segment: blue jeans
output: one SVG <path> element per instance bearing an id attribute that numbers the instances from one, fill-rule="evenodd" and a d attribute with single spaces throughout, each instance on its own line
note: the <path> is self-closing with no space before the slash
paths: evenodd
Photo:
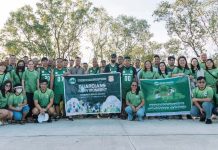
<path id="1" fill-rule="evenodd" d="M 27 105 L 25 106 L 24 106 L 20 112 L 16 111 L 13 111 L 13 114 L 14 120 L 18 121 L 22 120 L 23 113 L 28 113 L 30 109 L 31 108 Z"/>
<path id="2" fill-rule="evenodd" d="M 128 115 L 128 120 L 131 121 L 133 120 L 134 113 L 131 107 L 129 106 L 128 105 L 125 109 L 125 110 Z M 145 111 L 144 107 L 141 107 L 136 113 L 137 118 L 138 116 L 139 121 L 142 121 L 144 116 Z"/>
<path id="3" fill-rule="evenodd" d="M 202 105 L 202 107 L 204 111 L 206 116 L 205 115 L 206 119 L 210 119 L 212 115 L 212 110 L 214 106 L 215 105 L 211 102 L 203 102 Z M 199 117 L 200 115 L 200 111 L 198 107 L 194 106 L 192 106 L 191 113 L 192 116 Z"/>

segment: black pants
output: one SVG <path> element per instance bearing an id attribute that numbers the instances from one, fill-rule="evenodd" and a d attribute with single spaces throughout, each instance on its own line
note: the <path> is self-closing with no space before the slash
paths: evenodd
<path id="1" fill-rule="evenodd" d="M 32 116 L 32 110 L 35 106 L 34 107 L 34 102 L 33 98 L 34 94 L 32 93 L 26 93 L 27 98 L 27 102 L 30 108 L 30 110 L 28 114 L 29 117 Z"/>

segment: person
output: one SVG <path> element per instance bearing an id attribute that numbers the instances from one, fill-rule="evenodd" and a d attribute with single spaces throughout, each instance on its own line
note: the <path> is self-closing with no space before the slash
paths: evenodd
<path id="1" fill-rule="evenodd" d="M 55 111 L 57 115 L 56 114 L 55 120 L 56 120 L 60 119 L 61 115 L 60 105 L 61 103 L 64 99 L 64 86 L 63 75 L 68 72 L 67 71 L 66 68 L 63 68 L 63 59 L 61 58 L 57 58 L 56 63 L 57 65 L 55 69 L 51 71 L 53 72 L 51 73 L 50 90 L 51 88 L 54 92 L 54 101 Z M 62 117 L 64 114 L 64 110 L 62 113 Z"/>
<path id="2" fill-rule="evenodd" d="M 34 92 L 38 89 L 39 85 L 39 73 L 35 70 L 33 61 L 31 60 L 29 60 L 28 63 L 28 67 L 24 72 L 22 78 L 22 84 L 24 91 L 26 94 L 27 98 L 27 102 L 30 108 L 30 113 L 27 115 L 30 117 L 32 117 L 32 113 L 31 113 L 34 106 L 33 96 Z"/>
<path id="3" fill-rule="evenodd" d="M 166 62 L 160 62 L 158 68 L 158 73 L 156 73 L 156 77 L 154 78 L 159 79 L 171 78 L 171 74 L 172 73 L 168 72 L 167 67 L 165 63 Z"/>
<path id="4" fill-rule="evenodd" d="M 213 100 L 213 89 L 211 87 L 207 86 L 206 85 L 206 78 L 201 76 L 197 78 L 197 86 L 193 91 L 193 95 L 192 99 L 193 105 L 191 111 L 191 115 L 194 116 L 200 116 L 200 121 L 204 122 L 204 120 L 206 124 L 211 124 L 212 122 L 211 118 L 212 114 L 212 110 L 214 105 Z"/>
<path id="5" fill-rule="evenodd" d="M 11 76 L 9 72 L 7 72 L 7 67 L 5 63 L 6 62 L 0 62 L 0 88 L 6 80 L 11 80 Z"/>
<path id="6" fill-rule="evenodd" d="M 193 82 L 194 77 L 192 75 L 191 71 L 188 66 L 187 61 L 185 56 L 180 56 L 178 59 L 178 66 L 174 68 L 174 69 L 172 73 L 172 77 L 175 77 L 188 76 L 191 82 Z M 188 118 L 186 119 L 191 119 L 193 118 L 189 115 L 185 116 Z M 180 117 L 177 119 L 181 119 L 183 118 L 182 115 L 177 116 Z"/>
<path id="7" fill-rule="evenodd" d="M 128 115 L 128 120 L 130 121 L 134 120 L 133 119 L 135 113 L 136 115 L 137 116 L 139 121 L 143 121 L 143 118 L 145 113 L 144 102 L 145 104 L 143 93 L 140 91 L 139 90 L 137 82 L 133 81 L 131 84 L 131 90 L 127 93 L 126 98 L 126 102 L 127 108 L 126 106 L 125 110 Z"/>
<path id="8" fill-rule="evenodd" d="M 138 82 L 139 80 L 139 76 L 141 69 L 141 63 L 140 59 L 136 59 L 134 65 L 136 70 L 137 76 Z"/>
<path id="9" fill-rule="evenodd" d="M 207 53 L 206 55 L 206 53 L 202 53 L 200 57 L 201 58 L 200 65 L 201 68 L 206 69 Z"/>
<path id="10" fill-rule="evenodd" d="M 153 66 L 153 71 L 158 72 L 158 68 L 160 61 L 160 56 L 158 55 L 154 55 L 153 60 L 154 65 Z"/>
<path id="11" fill-rule="evenodd" d="M 100 73 L 104 73 L 104 72 L 106 65 L 106 61 L 105 60 L 101 60 Z"/>
<path id="12" fill-rule="evenodd" d="M 140 71 L 139 78 L 140 79 L 155 79 L 156 75 L 156 73 L 157 72 L 153 71 L 153 67 L 151 61 L 148 60 L 144 62 L 144 69 Z"/>
<path id="13" fill-rule="evenodd" d="M 70 59 L 70 64 L 69 62 L 70 66 L 69 68 L 72 68 L 74 65 L 74 60 L 72 59 Z"/>
<path id="14" fill-rule="evenodd" d="M 7 67 L 9 64 L 9 57 L 5 57 L 5 60 L 4 61 Z"/>
<path id="15" fill-rule="evenodd" d="M 88 74 L 88 63 L 84 62 L 83 64 L 84 74 Z"/>
<path id="16" fill-rule="evenodd" d="M 7 67 L 7 72 L 10 72 L 16 68 L 16 56 L 14 55 L 10 55 L 9 60 L 9 65 Z"/>
<path id="17" fill-rule="evenodd" d="M 33 110 L 32 111 L 34 118 L 38 118 L 36 117 L 40 114 L 48 113 L 49 114 L 49 118 L 48 122 L 52 122 L 51 117 L 54 117 L 55 115 L 55 110 L 53 106 L 54 100 L 54 92 L 50 89 L 46 88 L 48 87 L 48 81 L 46 79 L 42 79 L 41 81 L 40 79 L 40 89 L 34 92 L 34 104 L 35 106 Z"/>
<path id="18" fill-rule="evenodd" d="M 168 58 L 168 62 L 167 71 L 170 73 L 172 73 L 175 67 L 176 67 L 175 64 L 175 57 L 173 56 L 169 56 Z"/>
<path id="19" fill-rule="evenodd" d="M 99 74 L 100 73 L 100 69 L 98 65 L 98 62 L 96 58 L 93 58 L 92 63 L 93 67 L 89 68 L 88 70 L 88 74 Z"/>
<path id="20" fill-rule="evenodd" d="M 22 84 L 22 76 L 25 70 L 25 64 L 24 60 L 20 60 L 18 61 L 16 67 L 17 65 L 16 69 L 11 71 L 11 76 L 13 83 L 13 85 L 20 84 Z"/>
<path id="21" fill-rule="evenodd" d="M 114 53 L 112 54 L 111 55 L 111 62 L 107 65 L 106 65 L 104 73 L 114 73 L 119 72 L 119 65 L 115 62 L 117 61 L 117 57 L 115 53 Z"/>
<path id="22" fill-rule="evenodd" d="M 191 73 L 194 78 L 191 83 L 192 88 L 195 88 L 197 85 L 197 78 L 201 76 L 204 76 L 204 69 L 200 67 L 199 63 L 197 59 L 198 58 L 192 58 L 191 61 L 190 67 L 191 65 L 190 69 L 191 67 Z"/>
<path id="23" fill-rule="evenodd" d="M 125 100 L 127 92 L 130 91 L 131 87 L 131 83 L 134 81 L 138 82 L 137 81 L 137 77 L 136 70 L 133 66 L 129 65 L 131 64 L 131 60 L 129 56 L 126 56 L 124 59 L 124 66 L 120 69 L 121 75 L 122 91 L 122 96 L 123 94 L 122 101 L 122 107 L 121 118 L 125 118 L 125 108 L 126 104 Z"/>
<path id="24" fill-rule="evenodd" d="M 11 110 L 13 113 L 13 117 L 15 121 L 17 121 L 22 124 L 25 123 L 27 114 L 28 114 L 30 109 L 28 105 L 27 104 L 27 99 L 25 95 L 23 93 L 23 88 L 21 84 L 19 83 L 14 86 L 15 91 L 16 92 L 12 94 L 9 98 L 8 102 L 8 106 L 9 110 Z"/>
<path id="25" fill-rule="evenodd" d="M 25 66 L 26 68 L 28 63 L 29 57 L 28 56 L 24 56 L 23 59 Z"/>
<path id="26" fill-rule="evenodd" d="M 123 66 L 124 61 L 124 57 L 122 56 L 118 56 L 118 62 L 119 68 L 122 68 Z"/>
<path id="27" fill-rule="evenodd" d="M 178 59 L 178 67 L 175 67 L 172 73 L 172 77 L 183 76 L 188 75 L 192 81 L 193 77 L 191 73 L 191 71 L 188 66 L 187 61 L 185 56 L 180 56 Z"/>
<path id="28" fill-rule="evenodd" d="M 68 70 L 68 60 L 67 59 L 63 59 L 63 67 Z"/>
<path id="29" fill-rule="evenodd" d="M 52 69 L 48 66 L 48 58 L 46 57 L 44 57 L 41 59 L 42 67 L 39 67 L 37 71 L 39 72 L 39 81 L 43 79 L 47 80 L 48 81 L 48 85 L 50 88 L 50 78 Z"/>
<path id="30" fill-rule="evenodd" d="M 212 59 L 208 59 L 206 62 L 206 66 L 205 70 L 204 75 L 206 79 L 207 86 L 211 87 L 212 88 L 214 92 L 214 96 L 215 102 L 216 103 L 218 104 L 218 93 L 217 95 L 218 91 L 217 93 L 218 87 L 217 89 L 218 74 L 218 70 L 215 65 L 213 60 Z"/>
<path id="31" fill-rule="evenodd" d="M 81 58 L 80 57 L 76 57 L 75 60 L 75 66 L 69 70 L 69 73 L 72 74 L 85 74 L 85 72 L 84 68 L 81 67 Z"/>
<path id="32" fill-rule="evenodd" d="M 37 70 L 39 66 L 39 59 L 36 57 L 35 56 L 32 60 L 34 65 L 35 70 Z"/>
<path id="33" fill-rule="evenodd" d="M 13 118 L 13 114 L 12 112 L 8 110 L 8 100 L 12 92 L 12 82 L 10 80 L 6 80 L 3 84 L 2 88 L 0 90 L 0 125 L 4 125 L 5 121 L 10 120 L 11 122 Z"/>

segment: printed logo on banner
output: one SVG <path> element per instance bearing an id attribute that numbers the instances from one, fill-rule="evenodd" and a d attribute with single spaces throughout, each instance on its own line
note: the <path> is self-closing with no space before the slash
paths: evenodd
<path id="1" fill-rule="evenodd" d="M 71 85 L 76 83 L 76 79 L 75 78 L 71 78 L 70 77 L 69 82 Z"/>
<path id="2" fill-rule="evenodd" d="M 108 76 L 108 81 L 110 82 L 114 82 L 114 76 Z"/>

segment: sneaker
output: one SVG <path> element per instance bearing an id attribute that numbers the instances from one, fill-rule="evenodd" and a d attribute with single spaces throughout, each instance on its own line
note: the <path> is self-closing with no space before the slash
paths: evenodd
<path id="1" fill-rule="evenodd" d="M 60 116 L 56 116 L 55 119 L 55 121 L 58 121 L 60 118 Z"/>
<path id="2" fill-rule="evenodd" d="M 210 119 L 206 119 L 206 122 L 204 123 L 208 124 L 212 124 L 212 120 Z"/>
<path id="3" fill-rule="evenodd" d="M 74 121 L 73 117 L 72 116 L 68 118 L 68 120 L 73 121 Z"/>
<path id="4" fill-rule="evenodd" d="M 205 117 L 203 114 L 200 118 L 199 122 L 200 120 L 200 122 L 204 122 L 206 118 Z"/>

